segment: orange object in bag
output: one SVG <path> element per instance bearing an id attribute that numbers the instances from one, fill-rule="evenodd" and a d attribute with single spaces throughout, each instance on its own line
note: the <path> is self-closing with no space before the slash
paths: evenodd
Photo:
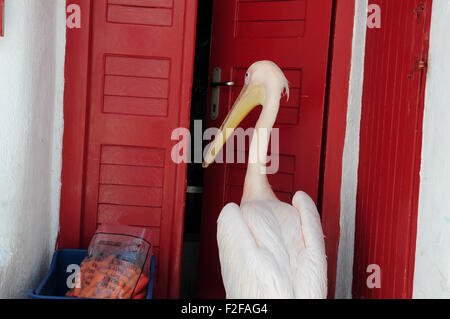
<path id="1" fill-rule="evenodd" d="M 91 241 L 88 251 L 88 255 L 83 261 L 80 267 L 79 282 L 79 286 L 72 289 L 66 293 L 66 297 L 111 299 L 146 299 L 150 273 L 150 263 L 152 255 L 152 246 L 150 242 L 150 237 L 149 230 L 142 228 L 118 225 L 111 225 L 103 224 L 97 229 L 96 233 Z"/>

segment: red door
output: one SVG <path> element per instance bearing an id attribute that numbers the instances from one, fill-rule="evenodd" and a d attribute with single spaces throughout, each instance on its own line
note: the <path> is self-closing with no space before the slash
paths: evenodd
<path id="1" fill-rule="evenodd" d="M 276 125 L 280 130 L 280 171 L 268 178 L 280 200 L 291 203 L 292 197 L 297 190 L 304 190 L 317 201 L 318 197 L 325 94 L 332 0 L 301 0 L 259 1 L 237 0 L 215 0 L 213 12 L 213 30 L 211 64 L 211 80 L 214 67 L 219 67 L 221 71 L 221 81 L 235 81 L 235 87 L 221 87 L 218 118 L 213 121 L 211 117 L 212 107 L 208 107 L 208 127 L 219 127 L 242 88 L 246 69 L 254 62 L 260 60 L 272 60 L 284 70 L 291 86 L 291 97 L 289 101 L 283 100 Z M 203 208 L 201 230 L 199 270 L 199 297 L 209 298 L 224 297 L 216 239 L 216 221 L 224 205 L 229 202 L 240 203 L 243 187 L 246 164 L 214 164 L 205 171 Z M 253 127 L 259 115 L 259 110 L 254 112 L 241 124 L 244 128 Z"/>
<path id="2" fill-rule="evenodd" d="M 355 244 L 353 294 L 354 298 L 411 298 L 413 281 L 420 169 L 425 78 L 426 74 L 426 63 L 428 51 L 428 40 L 431 12 L 431 0 L 379 0 L 372 2 L 380 5 L 382 17 L 381 29 L 368 29 L 367 36 L 365 63 L 365 76 L 362 106 L 360 156 L 358 175 L 357 208 L 355 236 Z M 369 264 L 379 266 L 381 283 L 380 287 L 368 287 L 367 282 L 368 276 L 374 273 L 372 268 L 367 272 Z"/>
<path id="3" fill-rule="evenodd" d="M 90 24 L 89 35 L 86 39 L 89 49 L 87 78 L 70 79 L 69 81 L 81 81 L 87 87 L 86 104 L 79 105 L 79 96 L 68 98 L 71 92 L 66 92 L 66 111 L 71 105 L 86 109 L 85 139 L 76 142 L 84 143 L 83 179 L 70 179 L 68 171 L 77 167 L 73 166 L 73 154 L 69 155 L 73 140 L 69 142 L 69 136 L 77 125 L 84 125 L 83 119 L 66 117 L 65 151 L 61 211 L 61 238 L 68 238 L 67 232 L 78 232 L 78 246 L 87 247 L 98 225 L 102 223 L 116 223 L 151 228 L 153 236 L 152 242 L 157 261 L 155 297 L 178 297 L 186 180 L 186 166 L 174 164 L 171 158 L 171 148 L 175 142 L 171 140 L 172 130 L 178 127 L 188 127 L 194 50 L 196 5 L 196 0 L 97 0 L 80 2 L 82 12 L 90 12 Z M 81 183 L 81 197 L 72 191 L 71 181 Z M 71 38 L 77 35 L 68 30 L 68 49 L 78 50 L 71 46 Z M 69 205 L 81 200 L 80 211 L 74 211 Z M 66 70 L 73 70 L 74 60 L 67 60 Z M 61 246 L 74 245 L 74 241 L 62 241 Z M 85 28 L 89 25 L 85 18 Z M 79 219 L 73 217 L 79 213 Z"/>

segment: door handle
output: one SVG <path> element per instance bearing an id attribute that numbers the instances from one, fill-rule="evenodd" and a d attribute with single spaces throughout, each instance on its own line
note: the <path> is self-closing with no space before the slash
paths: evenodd
<path id="1" fill-rule="evenodd" d="M 233 87 L 236 83 L 232 81 L 222 81 L 221 76 L 221 68 L 216 66 L 213 70 L 211 86 L 211 108 L 210 117 L 212 121 L 216 121 L 218 119 L 219 115 L 219 113 L 220 91 L 221 87 Z"/>
<path id="2" fill-rule="evenodd" d="M 235 86 L 235 82 L 231 81 L 227 82 L 213 82 L 211 83 L 211 87 L 213 87 L 228 86 L 228 87 Z"/>

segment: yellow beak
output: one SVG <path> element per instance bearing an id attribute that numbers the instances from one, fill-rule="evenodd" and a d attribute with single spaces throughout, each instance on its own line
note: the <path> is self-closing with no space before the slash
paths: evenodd
<path id="1" fill-rule="evenodd" d="M 204 160 L 203 167 L 206 168 L 211 164 L 226 142 L 233 133 L 236 128 L 249 113 L 257 106 L 263 104 L 265 97 L 265 90 L 263 86 L 255 86 L 250 84 L 243 87 L 243 88 L 240 94 L 217 134 L 213 142 L 211 143 Z"/>

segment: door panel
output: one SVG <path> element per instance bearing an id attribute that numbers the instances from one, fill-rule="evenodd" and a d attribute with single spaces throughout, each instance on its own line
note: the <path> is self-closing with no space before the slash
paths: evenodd
<path id="1" fill-rule="evenodd" d="M 91 18 L 89 46 L 90 50 L 89 62 L 90 68 L 88 79 L 80 79 L 88 88 L 85 150 L 83 198 L 80 229 L 72 230 L 81 232 L 80 246 L 86 249 L 99 223 L 116 223 L 128 225 L 146 227 L 152 230 L 152 242 L 156 256 L 155 297 L 177 297 L 179 292 L 179 279 L 186 180 L 186 164 L 176 165 L 171 158 L 171 147 L 176 143 L 170 139 L 172 130 L 178 127 L 188 127 L 195 37 L 196 0 L 96 0 L 90 2 Z M 77 123 L 67 123 L 68 129 Z"/>
<path id="2" fill-rule="evenodd" d="M 328 53 L 332 4 L 332 0 L 292 0 L 270 1 L 215 0 L 213 12 L 213 29 L 211 63 L 211 78 L 214 67 L 220 67 L 222 71 L 222 81 L 234 81 L 236 86 L 229 88 L 225 87 L 221 88 L 218 119 L 213 121 L 210 116 L 211 110 L 209 106 L 207 123 L 208 127 L 219 127 L 242 88 L 246 69 L 254 62 L 261 60 L 272 60 L 282 68 L 288 78 L 291 89 L 291 97 L 289 101 L 283 98 L 275 127 L 280 128 L 280 169 L 277 174 L 269 176 L 269 181 L 280 200 L 291 203 L 292 197 L 297 190 L 304 190 L 317 202 L 319 186 L 319 177 Z M 203 209 L 201 231 L 199 271 L 199 297 L 211 298 L 224 297 L 216 239 L 216 221 L 224 205 L 229 202 L 239 203 L 242 195 L 246 164 L 214 164 L 205 172 Z M 260 109 L 252 112 L 246 120 L 240 125 L 244 128 L 253 127 L 260 113 Z M 224 152 L 235 151 L 225 147 Z"/>
<path id="3" fill-rule="evenodd" d="M 395 1 L 381 0 L 375 2 L 380 6 L 382 14 L 382 29 L 369 29 L 367 33 L 365 63 L 365 74 L 362 105 L 358 182 L 356 214 L 353 294 L 354 298 L 411 298 L 413 281 L 419 183 L 424 93 L 426 67 L 418 69 L 418 61 L 427 61 L 429 31 L 432 1 L 410 0 L 401 0 Z M 381 287 L 372 289 L 367 286 L 367 269 L 368 265 L 379 265 L 381 270 Z"/>

